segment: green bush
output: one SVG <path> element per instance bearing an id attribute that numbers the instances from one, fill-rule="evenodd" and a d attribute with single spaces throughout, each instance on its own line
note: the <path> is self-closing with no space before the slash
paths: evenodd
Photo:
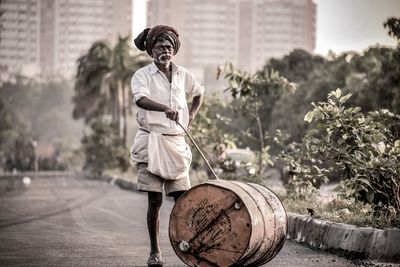
<path id="1" fill-rule="evenodd" d="M 92 121 L 90 125 L 92 131 L 91 135 L 84 137 L 82 141 L 84 153 L 85 153 L 85 163 L 84 168 L 97 175 L 101 175 L 107 169 L 120 168 L 123 172 L 129 167 L 129 154 L 126 150 L 122 137 L 119 137 L 117 124 L 108 122 L 104 118 L 100 118 Z"/>
<path id="2" fill-rule="evenodd" d="M 272 140 L 282 149 L 278 154 L 278 166 L 283 166 L 283 180 L 286 185 L 287 195 L 294 200 L 300 200 L 311 199 L 316 197 L 317 190 L 322 183 L 328 182 L 329 175 L 334 169 L 325 163 L 328 161 L 320 156 L 322 155 L 316 150 L 316 146 L 318 146 L 318 140 L 305 137 L 301 143 L 293 142 L 289 142 L 290 137 L 278 130 Z"/>
<path id="3" fill-rule="evenodd" d="M 341 177 L 341 184 L 338 189 L 342 198 L 354 200 L 365 204 L 369 204 L 373 207 L 375 217 L 389 221 L 393 225 L 400 225 L 399 215 L 400 211 L 400 141 L 395 134 L 398 128 L 399 117 L 386 110 L 381 110 L 365 114 L 357 107 L 346 108 L 345 104 L 352 94 L 343 95 L 340 89 L 329 93 L 327 102 L 311 103 L 315 107 L 304 116 L 306 121 L 315 123 L 313 128 L 307 134 L 299 148 L 301 152 L 291 152 L 283 156 L 293 174 L 289 182 L 289 187 L 294 186 L 298 190 L 312 186 L 318 179 L 326 181 L 326 174 L 330 172 L 338 173 Z"/>
<path id="4" fill-rule="evenodd" d="M 248 73 L 239 69 L 235 69 L 231 63 L 227 63 L 225 66 L 219 69 L 218 77 L 223 75 L 228 83 L 228 87 L 224 90 L 231 94 L 232 98 L 236 100 L 237 107 L 236 111 L 239 111 L 249 121 L 253 124 L 243 131 L 247 138 L 252 139 L 258 143 L 258 148 L 256 149 L 257 159 L 257 169 L 256 174 L 260 177 L 265 167 L 272 164 L 268 150 L 270 147 L 265 144 L 266 138 L 264 120 L 268 121 L 271 119 L 270 115 L 276 101 L 282 96 L 292 94 L 296 89 L 296 84 L 290 82 L 276 71 L 272 69 L 266 68 L 253 74 Z M 258 127 L 254 128 L 255 124 Z"/>

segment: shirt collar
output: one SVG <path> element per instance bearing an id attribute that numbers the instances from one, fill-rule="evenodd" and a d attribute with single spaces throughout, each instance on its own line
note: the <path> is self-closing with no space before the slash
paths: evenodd
<path id="1" fill-rule="evenodd" d="M 150 73 L 153 75 L 157 73 L 157 71 L 159 71 L 158 67 L 156 65 L 153 60 L 153 62 L 149 65 Z M 176 74 L 174 73 L 179 74 L 179 69 L 177 65 L 175 65 L 172 61 L 171 63 L 172 69 L 172 73 L 174 74 Z"/>

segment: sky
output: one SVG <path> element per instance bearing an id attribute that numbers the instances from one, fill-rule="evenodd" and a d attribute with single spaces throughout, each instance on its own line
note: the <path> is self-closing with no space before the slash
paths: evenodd
<path id="1" fill-rule="evenodd" d="M 360 52 L 372 45 L 378 44 L 395 46 L 396 42 L 392 37 L 388 36 L 387 32 L 383 26 L 383 22 L 390 16 L 400 17 L 400 0 L 315 0 L 317 7 L 317 39 L 315 52 L 324 55 L 330 50 L 336 53 L 352 50 Z"/>
<path id="2" fill-rule="evenodd" d="M 345 51 L 355 51 L 360 52 L 372 45 L 378 44 L 393 46 L 396 44 L 395 40 L 389 36 L 383 26 L 383 23 L 387 17 L 392 16 L 400 17 L 400 0 L 313 0 L 317 5 L 317 14 L 316 47 L 315 52 L 322 55 L 327 55 L 328 51 L 330 50 L 338 54 Z M 137 36 L 146 26 L 145 4 L 146 0 L 134 0 L 133 23 L 133 36 Z"/>

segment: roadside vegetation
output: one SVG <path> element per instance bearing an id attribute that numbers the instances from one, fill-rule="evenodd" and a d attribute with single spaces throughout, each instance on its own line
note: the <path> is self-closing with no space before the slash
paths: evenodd
<path id="1" fill-rule="evenodd" d="M 46 80 L 38 78 L 28 78 L 21 76 L 17 76 L 12 79 L 0 83 L 0 171 L 32 171 L 36 169 L 45 170 L 63 170 L 80 165 L 81 153 L 77 152 L 80 147 L 80 139 L 83 134 L 83 123 L 72 119 L 71 115 L 73 108 L 72 98 L 73 94 L 72 82 L 56 77 Z"/>
<path id="2" fill-rule="evenodd" d="M 295 210 L 301 204 L 310 209 L 317 209 L 318 213 L 328 218 L 341 219 L 348 223 L 367 224 L 379 227 L 395 226 L 400 228 L 400 142 L 397 129 L 400 125 L 400 116 L 394 114 L 385 109 L 363 114 L 359 107 L 345 107 L 346 102 L 350 99 L 351 94 L 343 95 L 339 88 L 329 94 L 326 102 L 313 103 L 314 108 L 305 115 L 305 120 L 310 123 L 314 122 L 314 126 L 307 133 L 300 143 L 291 143 L 292 149 L 288 151 L 283 149 L 279 156 L 285 162 L 290 176 L 287 186 L 287 195 L 289 206 Z M 340 183 L 337 187 L 338 197 L 329 202 L 317 199 L 315 192 L 321 184 L 329 181 L 332 175 L 339 175 Z M 277 141 L 282 144 L 282 148 L 286 147 L 283 142 Z M 306 200 L 310 203 L 298 203 Z"/>
<path id="3" fill-rule="evenodd" d="M 202 143 L 214 144 L 209 154 L 216 154 L 218 167 L 223 170 L 222 178 L 264 183 L 268 169 L 275 168 L 279 169 L 286 188 L 280 193 L 287 209 L 293 212 L 305 213 L 333 221 L 380 228 L 400 227 L 400 118 L 399 114 L 400 110 L 400 48 L 371 47 L 361 55 L 352 52 L 326 58 L 313 55 L 301 50 L 296 50 L 283 58 L 270 60 L 263 69 L 252 75 L 234 68 L 230 63 L 219 69 L 219 74 L 229 83 L 225 92 L 230 94 L 233 100 L 228 107 L 213 105 L 214 110 L 211 115 L 207 129 L 214 129 L 214 135 L 227 137 L 223 140 L 207 139 Z M 256 167 L 256 173 L 246 172 L 247 161 L 232 164 L 231 159 L 223 155 L 227 143 L 232 147 L 248 147 L 257 154 L 253 163 Z M 319 190 L 321 185 L 330 182 L 338 183 L 335 197 L 329 201 L 320 198 Z M 392 18 L 387 20 L 385 26 L 393 37 L 399 40 L 399 19 Z M 205 126 L 195 122 L 193 132 L 200 132 Z"/>

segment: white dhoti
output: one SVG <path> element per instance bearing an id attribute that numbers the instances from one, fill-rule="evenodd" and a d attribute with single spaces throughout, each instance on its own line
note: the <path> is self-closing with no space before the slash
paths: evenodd
<path id="1" fill-rule="evenodd" d="M 184 136 L 179 135 L 175 136 L 167 136 L 154 132 L 149 133 L 148 148 L 148 171 L 156 175 L 158 175 L 167 180 L 177 180 L 189 177 L 189 168 L 192 160 L 192 156 L 190 148 L 186 142 Z"/>
<path id="2" fill-rule="evenodd" d="M 136 136 L 134 144 L 131 149 L 131 159 L 137 162 L 148 162 L 147 170 L 153 174 L 157 175 L 166 180 L 177 180 L 187 178 L 189 178 L 189 170 L 192 159 L 192 154 L 189 146 L 186 142 L 184 136 L 180 135 L 176 135 L 172 136 L 168 135 L 163 135 L 159 133 L 153 132 L 148 133 L 140 130 Z"/>

